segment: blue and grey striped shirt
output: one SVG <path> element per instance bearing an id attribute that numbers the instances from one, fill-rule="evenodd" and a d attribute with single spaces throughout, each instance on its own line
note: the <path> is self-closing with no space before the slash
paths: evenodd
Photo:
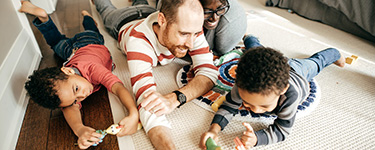
<path id="1" fill-rule="evenodd" d="M 291 132 L 291 128 L 293 125 L 296 116 L 297 108 L 300 102 L 308 96 L 309 92 L 309 86 L 307 81 L 302 76 L 298 75 L 295 71 L 291 70 L 290 72 L 289 87 L 286 93 L 279 98 L 277 107 L 271 112 L 277 116 L 273 124 L 269 125 L 268 128 L 256 131 L 255 131 L 258 141 L 256 145 L 266 145 L 274 143 L 285 140 L 287 135 Z M 235 85 L 232 89 L 226 96 L 226 101 L 221 105 L 219 109 L 215 115 L 211 124 L 216 123 L 221 126 L 222 131 L 224 128 L 238 111 L 239 107 L 241 106 L 243 101 L 239 95 L 238 91 L 238 87 Z"/>

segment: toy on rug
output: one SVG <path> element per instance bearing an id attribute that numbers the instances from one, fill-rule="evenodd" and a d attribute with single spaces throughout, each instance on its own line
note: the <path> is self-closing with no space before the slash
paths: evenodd
<path id="1" fill-rule="evenodd" d="M 220 107 L 225 100 L 226 99 L 225 96 L 226 95 L 222 96 L 211 105 L 213 111 L 217 112 L 219 107 Z"/>
<path id="2" fill-rule="evenodd" d="M 216 85 L 209 91 L 205 94 L 199 97 L 195 100 L 193 102 L 207 110 L 212 112 L 216 112 L 220 106 L 225 100 L 225 95 L 230 92 L 232 88 L 235 83 L 235 79 L 237 64 L 240 58 L 243 53 L 241 48 L 237 46 L 237 48 L 220 57 L 215 57 L 214 64 L 218 69 L 219 73 Z M 307 98 L 300 102 L 297 112 L 297 119 L 308 114 L 316 107 L 320 98 L 320 90 L 315 79 L 314 79 L 309 82 L 310 84 L 310 93 Z M 195 76 L 191 66 L 187 65 L 182 68 L 178 72 L 176 77 L 177 83 L 180 88 L 184 86 Z M 249 117 L 245 118 L 245 116 L 250 116 L 253 118 L 271 119 L 276 119 L 276 115 L 255 114 L 247 110 L 241 106 L 238 113 L 234 119 L 247 121 Z"/>
<path id="3" fill-rule="evenodd" d="M 348 64 L 353 64 L 357 61 L 358 57 L 359 56 L 353 55 L 351 56 L 346 58 L 345 62 Z"/>
<path id="4" fill-rule="evenodd" d="M 216 144 L 214 140 L 210 137 L 210 138 L 207 139 L 206 144 L 206 150 L 222 150 L 222 148 Z"/>

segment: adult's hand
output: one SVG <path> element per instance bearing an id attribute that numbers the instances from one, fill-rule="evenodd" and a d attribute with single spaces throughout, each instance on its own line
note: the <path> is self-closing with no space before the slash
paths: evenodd
<path id="1" fill-rule="evenodd" d="M 141 105 L 145 110 L 155 114 L 155 115 L 159 116 L 170 113 L 171 112 L 179 105 L 179 103 L 175 94 L 174 93 L 166 94 L 168 95 L 163 95 L 158 92 L 154 91 L 148 91 L 148 92 L 144 94 L 144 99 L 141 104 Z"/>

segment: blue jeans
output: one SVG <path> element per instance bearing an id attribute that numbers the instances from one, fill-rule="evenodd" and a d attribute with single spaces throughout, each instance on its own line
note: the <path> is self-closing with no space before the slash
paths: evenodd
<path id="1" fill-rule="evenodd" d="M 113 38 L 118 39 L 118 34 L 119 30 L 122 26 L 123 25 L 134 20 L 145 18 L 152 13 L 157 11 L 154 7 L 148 5 L 147 1 L 143 0 L 133 0 L 133 2 L 132 6 L 127 7 L 118 9 L 114 6 L 113 5 L 110 0 L 93 0 L 97 10 L 101 16 L 103 20 L 104 25 L 107 30 Z"/>
<path id="2" fill-rule="evenodd" d="M 307 81 L 309 81 L 315 77 L 317 75 L 326 67 L 330 65 L 336 61 L 341 57 L 341 55 L 337 49 L 332 48 L 328 48 L 326 49 L 316 53 L 308 58 L 301 59 L 297 59 L 293 58 L 289 59 L 288 62 L 292 69 L 296 71 L 299 75 L 303 76 Z"/>
<path id="3" fill-rule="evenodd" d="M 293 70 L 297 73 L 303 77 L 308 81 L 312 79 L 317 75 L 326 67 L 330 65 L 336 61 L 341 57 L 341 55 L 337 49 L 332 48 L 328 48 L 326 49 L 321 51 L 314 54 L 308 58 L 301 59 L 291 58 L 288 61 L 288 63 Z M 244 43 L 246 50 L 256 47 L 263 47 L 259 42 L 257 38 L 253 36 L 247 35 L 244 39 Z"/>
<path id="4" fill-rule="evenodd" d="M 54 52 L 60 57 L 65 60 L 67 60 L 72 53 L 73 48 L 74 49 L 78 49 L 85 46 L 89 44 L 97 44 L 104 45 L 104 40 L 97 27 L 94 20 L 90 17 L 88 16 L 84 16 L 83 22 L 83 26 L 85 30 L 85 31 L 77 34 L 72 38 L 68 38 L 64 35 L 61 34 L 50 17 L 49 16 L 49 20 L 46 22 L 42 23 L 38 18 L 34 19 L 33 23 L 43 35 L 48 45 L 50 45 Z"/>

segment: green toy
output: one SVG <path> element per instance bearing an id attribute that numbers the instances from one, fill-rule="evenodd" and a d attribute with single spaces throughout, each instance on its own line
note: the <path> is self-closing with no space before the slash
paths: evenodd
<path id="1" fill-rule="evenodd" d="M 206 144 L 206 149 L 209 150 L 222 150 L 221 147 L 216 144 L 214 140 L 210 137 L 210 138 L 207 139 Z"/>

